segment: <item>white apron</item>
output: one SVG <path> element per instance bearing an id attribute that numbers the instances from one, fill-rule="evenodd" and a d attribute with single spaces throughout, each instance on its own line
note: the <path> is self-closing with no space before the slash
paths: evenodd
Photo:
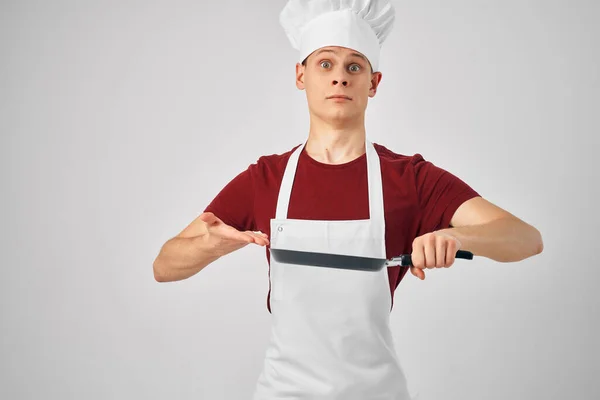
<path id="1" fill-rule="evenodd" d="M 350 270 L 279 263 L 270 257 L 272 331 L 263 368 L 252 400 L 410 400 L 405 377 L 397 357 L 389 324 L 390 311 L 392 306 L 387 267 L 378 271 Z M 300 146 L 290 155 L 279 192 L 275 219 L 271 220 L 270 247 L 291 250 L 321 252 L 370 257 L 386 258 L 384 208 L 379 157 L 371 142 L 366 140 L 370 220 L 332 221 L 287 219 L 288 206 L 299 157 L 305 145 Z"/>

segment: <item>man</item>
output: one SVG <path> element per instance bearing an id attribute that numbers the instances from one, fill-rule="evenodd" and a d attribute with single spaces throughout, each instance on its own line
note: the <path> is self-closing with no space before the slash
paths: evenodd
<path id="1" fill-rule="evenodd" d="M 388 0 L 366 0 L 347 2 L 328 0 L 290 0 L 281 14 L 281 21 L 292 44 L 300 53 L 296 71 L 296 86 L 306 92 L 310 118 L 308 141 L 282 154 L 264 156 L 227 184 L 201 215 L 179 234 L 164 245 L 154 264 L 155 277 L 159 281 L 173 281 L 190 277 L 215 260 L 250 243 L 293 250 L 387 258 L 407 253 L 412 255 L 413 267 L 386 267 L 376 272 L 304 266 L 278 262 L 266 251 L 269 268 L 269 291 L 266 305 L 273 318 L 271 339 L 253 400 L 289 399 L 400 400 L 409 399 L 405 377 L 397 357 L 389 326 L 394 291 L 408 269 L 421 280 L 425 279 L 424 269 L 450 267 L 459 248 L 501 262 L 518 261 L 541 252 L 543 247 L 540 233 L 533 227 L 483 198 L 462 180 L 426 161 L 419 154 L 404 156 L 367 140 L 364 117 L 369 97 L 374 97 L 383 75 L 378 70 L 380 47 L 393 26 L 394 10 Z"/>

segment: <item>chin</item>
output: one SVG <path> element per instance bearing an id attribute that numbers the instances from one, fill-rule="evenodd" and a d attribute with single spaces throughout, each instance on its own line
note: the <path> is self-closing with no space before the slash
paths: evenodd
<path id="1" fill-rule="evenodd" d="M 325 104 L 311 110 L 313 115 L 324 121 L 334 123 L 337 125 L 355 120 L 361 117 L 361 111 L 350 107 L 331 107 L 331 105 Z"/>
<path id="2" fill-rule="evenodd" d="M 350 121 L 357 119 L 360 115 L 360 113 L 354 110 L 330 110 L 324 117 L 328 120 L 339 122 Z"/>

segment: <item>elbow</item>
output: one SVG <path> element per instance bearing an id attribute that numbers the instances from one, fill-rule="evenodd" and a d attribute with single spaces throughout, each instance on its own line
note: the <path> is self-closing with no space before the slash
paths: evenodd
<path id="1" fill-rule="evenodd" d="M 543 242 L 544 241 L 540 240 L 537 248 L 537 253 L 535 254 L 539 254 L 542 253 L 544 248 Z"/>
<path id="2" fill-rule="evenodd" d="M 159 272 L 156 267 L 157 266 L 153 266 L 153 272 L 154 278 L 156 282 L 164 282 L 162 275 Z"/>
<path id="3" fill-rule="evenodd" d="M 539 254 L 543 252 L 544 246 L 540 232 L 535 227 L 531 227 L 527 230 L 522 232 L 519 240 L 512 257 L 504 258 L 498 261 L 508 262 L 521 261 Z"/>
<path id="4" fill-rule="evenodd" d="M 538 229 L 533 228 L 534 230 L 534 238 L 535 236 L 534 244 L 535 248 L 534 249 L 534 254 L 532 255 L 536 255 L 542 253 L 544 248 L 543 240 L 541 234 Z"/>
<path id="5" fill-rule="evenodd" d="M 153 264 L 153 272 L 154 278 L 156 282 L 166 282 L 168 281 L 163 271 L 157 261 L 156 260 Z"/>

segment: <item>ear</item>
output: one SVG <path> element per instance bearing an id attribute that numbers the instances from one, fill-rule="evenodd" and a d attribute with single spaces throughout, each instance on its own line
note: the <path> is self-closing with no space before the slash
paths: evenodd
<path id="1" fill-rule="evenodd" d="M 377 91 L 377 89 L 381 81 L 382 77 L 382 73 L 380 72 L 375 72 L 372 74 L 371 81 L 371 86 L 369 90 L 369 97 L 374 97 Z"/>
<path id="2" fill-rule="evenodd" d="M 296 66 L 296 85 L 299 90 L 303 90 L 305 89 L 304 82 L 304 74 L 305 68 L 301 63 L 297 63 Z"/>

